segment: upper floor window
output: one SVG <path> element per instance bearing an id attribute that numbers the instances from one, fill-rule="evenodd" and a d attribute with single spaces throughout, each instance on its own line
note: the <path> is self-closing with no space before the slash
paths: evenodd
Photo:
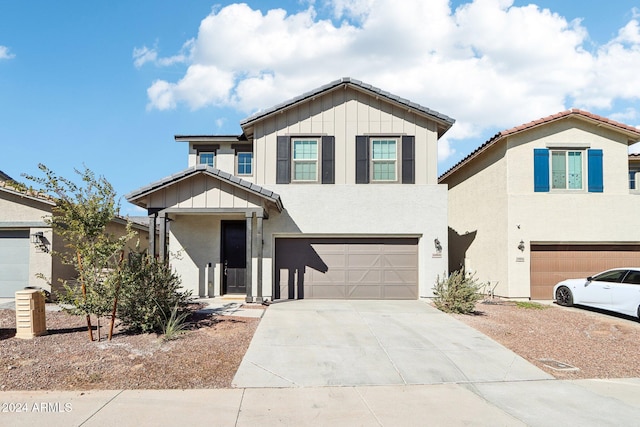
<path id="1" fill-rule="evenodd" d="M 575 150 L 561 150 L 541 148 L 534 150 L 534 192 L 547 192 L 555 190 L 582 190 L 586 188 L 588 192 L 603 192 L 603 150 L 599 149 Z"/>
<path id="2" fill-rule="evenodd" d="M 292 161 L 293 181 L 307 181 L 314 182 L 318 180 L 318 139 L 303 139 L 293 138 L 292 143 L 293 152 Z"/>
<path id="3" fill-rule="evenodd" d="M 319 182 L 323 184 L 335 184 L 335 137 L 330 135 L 314 136 L 300 136 L 278 135 L 276 151 L 276 184 L 287 184 L 293 182 Z"/>
<path id="4" fill-rule="evenodd" d="M 237 155 L 237 175 L 252 175 L 253 152 L 239 152 Z"/>
<path id="5" fill-rule="evenodd" d="M 213 167 L 215 167 L 215 153 L 213 152 L 199 152 L 198 155 L 198 161 L 200 164 L 204 164 Z"/>
<path id="6" fill-rule="evenodd" d="M 551 152 L 551 173 L 552 189 L 564 189 L 579 190 L 583 189 L 583 151 L 578 151 L 555 150 Z"/>
<path id="7" fill-rule="evenodd" d="M 398 152 L 396 139 L 381 139 L 373 138 L 371 142 L 372 153 L 371 158 L 372 165 L 371 168 L 372 172 L 371 176 L 373 181 L 397 181 L 397 154 Z"/>
<path id="8" fill-rule="evenodd" d="M 629 188 L 632 190 L 640 190 L 640 186 L 639 188 L 637 181 L 636 183 L 636 173 L 640 172 L 640 169 L 636 168 L 630 168 L 629 173 Z"/>

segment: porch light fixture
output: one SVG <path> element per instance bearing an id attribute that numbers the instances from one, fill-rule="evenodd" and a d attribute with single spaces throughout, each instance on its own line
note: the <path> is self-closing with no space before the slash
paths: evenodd
<path id="1" fill-rule="evenodd" d="M 47 246 L 47 242 L 42 231 L 39 231 L 35 233 L 30 235 L 30 242 L 36 246 L 36 248 L 44 252 L 48 253 L 49 251 L 48 247 Z"/>
<path id="2" fill-rule="evenodd" d="M 518 248 L 520 251 L 524 252 L 525 248 L 524 242 L 522 239 L 519 243 Z"/>
<path id="3" fill-rule="evenodd" d="M 440 242 L 438 238 L 436 238 L 435 237 L 434 242 L 435 249 L 437 253 L 441 253 L 442 251 L 442 247 Z"/>

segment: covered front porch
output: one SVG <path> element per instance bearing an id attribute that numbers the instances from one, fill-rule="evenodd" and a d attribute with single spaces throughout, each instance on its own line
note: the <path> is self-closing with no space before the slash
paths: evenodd
<path id="1" fill-rule="evenodd" d="M 264 300 L 263 291 L 264 247 L 263 230 L 270 213 L 282 212 L 282 204 L 278 195 L 261 187 L 208 166 L 198 165 L 159 181 L 126 196 L 129 201 L 147 209 L 150 229 L 159 229 L 159 239 L 150 238 L 149 251 L 160 259 L 170 263 L 181 278 L 183 287 L 199 297 L 214 297 L 226 295 L 243 296 L 246 302 L 260 302 Z"/>

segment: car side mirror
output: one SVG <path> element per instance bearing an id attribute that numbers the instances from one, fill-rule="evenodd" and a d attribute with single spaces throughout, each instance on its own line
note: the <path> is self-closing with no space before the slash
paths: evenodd
<path id="1" fill-rule="evenodd" d="M 593 281 L 593 277 L 590 276 L 586 278 L 587 282 L 591 282 Z"/>

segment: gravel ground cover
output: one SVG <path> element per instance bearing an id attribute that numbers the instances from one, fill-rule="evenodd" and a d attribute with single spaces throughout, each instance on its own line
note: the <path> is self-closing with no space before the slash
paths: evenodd
<path id="1" fill-rule="evenodd" d="M 0 308 L 0 390 L 152 389 L 228 388 L 255 332 L 259 319 L 227 316 L 193 315 L 191 327 L 177 340 L 165 341 L 156 334 L 128 334 L 117 326 L 113 341 L 106 341 L 107 319 L 102 320 L 102 341 L 89 342 L 85 319 L 60 312 L 47 311 L 48 334 L 28 341 L 15 338 L 15 311 Z M 475 315 L 452 315 L 461 321 L 489 336 L 554 376 L 561 379 L 640 377 L 640 324 L 635 319 L 581 309 L 546 305 L 543 309 L 522 307 L 511 301 L 492 300 L 487 303 L 478 303 Z M 262 311 L 264 306 L 249 306 Z"/>
<path id="2" fill-rule="evenodd" d="M 545 304 L 540 308 L 527 308 L 528 304 L 518 305 L 512 301 L 496 300 L 477 304 L 475 315 L 453 315 L 458 319 L 482 332 L 557 378 L 562 379 L 611 378 L 640 377 L 640 324 L 636 319 L 588 309 L 575 307 L 569 308 Z"/>
<path id="3" fill-rule="evenodd" d="M 260 319 L 227 316 L 193 315 L 189 329 L 177 339 L 166 341 L 156 334 L 128 334 L 117 326 L 112 341 L 107 341 L 108 319 L 102 319 L 102 341 L 89 341 L 86 321 L 83 317 L 69 315 L 63 312 L 46 311 L 48 334 L 29 340 L 15 338 L 15 311 L 4 309 L 0 313 L 0 390 L 74 390 L 97 389 L 159 389 L 224 388 L 229 387 Z"/>

